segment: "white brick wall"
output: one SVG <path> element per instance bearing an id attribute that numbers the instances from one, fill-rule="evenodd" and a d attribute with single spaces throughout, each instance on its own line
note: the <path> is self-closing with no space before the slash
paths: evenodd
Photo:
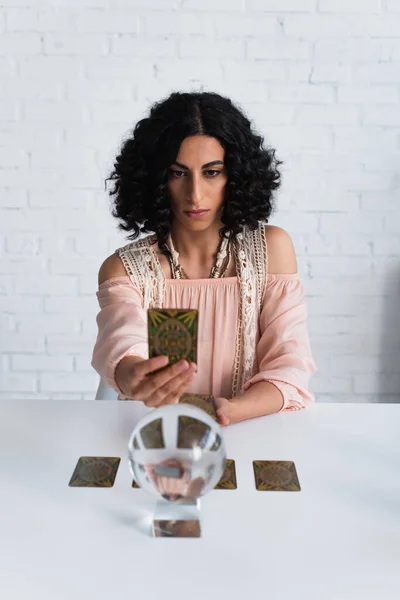
<path id="1" fill-rule="evenodd" d="M 107 255 L 126 241 L 109 214 L 104 184 L 123 135 L 142 117 L 150 103 L 167 95 L 173 89 L 214 89 L 238 101 L 285 162 L 283 184 L 274 221 L 292 233 L 308 297 L 310 335 L 319 371 L 312 384 L 319 401 L 395 402 L 400 400 L 400 210 L 399 206 L 400 122 L 400 0 L 112 0 L 4 0 L 0 12 L 0 398 L 48 398 L 91 399 L 94 395 L 98 378 L 89 365 L 95 334 L 97 268 Z"/>

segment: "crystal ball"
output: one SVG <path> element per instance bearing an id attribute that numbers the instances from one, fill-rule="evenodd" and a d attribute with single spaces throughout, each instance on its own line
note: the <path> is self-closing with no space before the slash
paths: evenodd
<path id="1" fill-rule="evenodd" d="M 179 404 L 167 405 L 153 410 L 140 420 L 133 431 L 129 441 L 129 463 L 132 474 L 137 484 L 146 491 L 171 502 L 194 500 L 211 490 L 219 481 L 225 469 L 226 457 L 225 446 L 220 427 L 205 411 L 191 405 Z"/>

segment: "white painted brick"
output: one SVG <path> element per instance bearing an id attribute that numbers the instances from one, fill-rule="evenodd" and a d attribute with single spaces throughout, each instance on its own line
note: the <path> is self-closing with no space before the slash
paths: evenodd
<path id="1" fill-rule="evenodd" d="M 19 231 L 51 231 L 53 228 L 54 220 L 51 214 L 47 211 L 34 210 L 21 208 L 23 209 L 11 210 L 0 210 L 0 221 L 5 231 Z"/>
<path id="2" fill-rule="evenodd" d="M 250 16 L 246 15 L 239 15 L 228 13 L 220 15 L 211 15 L 214 31 L 218 37 L 231 37 L 235 36 L 246 37 L 271 36 L 279 34 L 280 30 L 278 19 L 274 16 L 267 16 L 259 14 L 255 14 Z M 182 33 L 185 31 L 183 28 Z"/>
<path id="3" fill-rule="evenodd" d="M 56 374 L 43 374 L 40 381 L 40 391 L 45 392 L 58 392 L 62 394 L 62 392 L 75 392 L 79 393 L 86 392 L 95 392 L 98 381 L 98 377 L 94 372 L 90 377 L 86 374 L 72 373 L 65 374 L 61 372 Z"/>
<path id="4" fill-rule="evenodd" d="M 295 124 L 289 126 L 283 127 L 268 126 L 268 138 L 273 141 L 274 146 L 281 148 L 282 153 L 285 148 L 293 152 L 312 149 L 325 151 L 332 146 L 332 135 L 326 127 L 318 127 L 314 126 L 306 127 L 302 127 Z"/>
<path id="5" fill-rule="evenodd" d="M 224 64 L 224 78 L 228 81 L 232 80 L 236 82 L 249 81 L 283 81 L 285 78 L 285 72 L 282 64 L 277 61 L 254 61 L 250 62 L 240 61 Z"/>
<path id="6" fill-rule="evenodd" d="M 21 371 L 22 372 L 28 372 L 32 371 L 37 372 L 57 371 L 61 372 L 73 370 L 73 358 L 69 356 L 64 357 L 58 356 L 53 356 L 34 354 L 14 354 L 11 359 L 11 370 L 15 372 Z"/>
<path id="7" fill-rule="evenodd" d="M 397 134 L 395 130 L 388 129 L 384 129 L 377 127 L 344 127 L 336 126 L 334 129 L 334 148 L 342 151 L 344 147 L 349 151 L 359 151 L 363 152 L 372 145 L 375 153 L 383 152 L 387 153 L 390 150 L 396 150 L 397 143 L 396 136 Z"/>
<path id="8" fill-rule="evenodd" d="M 104 55 L 108 53 L 109 47 L 109 41 L 107 37 L 103 35 L 93 35 L 89 34 L 79 35 L 74 35 L 70 33 L 66 34 L 46 34 L 44 37 L 44 54 L 47 55 Z"/>
<path id="9" fill-rule="evenodd" d="M 351 23 L 351 32 L 353 36 L 357 36 L 366 37 L 370 36 L 376 38 L 390 37 L 395 38 L 399 36 L 400 20 L 400 15 L 394 14 L 390 15 L 386 14 L 380 15 L 358 15 L 352 18 Z"/>
<path id="10" fill-rule="evenodd" d="M 89 80 L 104 79 L 110 81 L 123 79 L 131 81 L 141 81 L 142 83 L 154 77 L 154 71 L 153 62 L 149 58 L 147 61 L 137 58 L 131 58 L 127 61 L 126 57 L 109 56 L 107 57 L 101 57 L 97 59 L 86 59 L 85 64 L 86 74 Z"/>
<path id="11" fill-rule="evenodd" d="M 322 235 L 318 233 L 308 234 L 305 244 L 306 246 L 306 251 L 308 255 L 313 256 L 335 256 L 338 251 L 338 240 L 337 236 L 331 235 Z"/>
<path id="12" fill-rule="evenodd" d="M 32 154 L 32 159 L 31 163 L 33 169 L 39 168 L 56 168 L 62 165 L 67 169 L 75 169 L 81 167 L 86 170 L 96 167 L 95 155 L 92 150 L 84 149 L 69 149 L 64 147 L 59 149 L 39 149 Z M 38 203 L 34 206 L 54 206 L 54 204 L 45 205 L 41 205 L 37 193 L 32 196 Z M 61 191 L 62 197 L 57 196 L 54 200 L 58 201 L 57 207 L 65 198 L 65 192 Z M 51 201 L 48 194 L 46 200 Z"/>
<path id="13" fill-rule="evenodd" d="M 74 275 L 86 273 L 90 272 L 92 269 L 96 269 L 97 273 L 99 266 L 97 262 L 93 260 L 89 259 L 85 259 L 81 257 L 75 258 L 68 257 L 61 261 L 57 260 L 50 259 L 50 272 L 56 274 L 69 274 Z"/>
<path id="14" fill-rule="evenodd" d="M 384 0 L 384 4 L 385 8 L 388 12 L 400 12 L 400 5 L 398 1 L 399 0 Z"/>
<path id="15" fill-rule="evenodd" d="M 43 299 L 31 296 L 25 296 L 23 299 L 12 295 L 6 297 L 0 296 L 0 309 L 2 312 L 12 314 L 14 319 L 21 315 L 37 315 L 43 313 Z M 33 319 L 37 317 L 29 317 Z"/>
<path id="16" fill-rule="evenodd" d="M 2 352 L 11 354 L 16 353 L 20 353 L 22 348 L 26 352 L 31 352 L 33 353 L 45 351 L 45 344 L 43 331 L 38 335 L 22 335 L 16 332 L 10 333 L 4 333 L 4 329 L 0 338 L 0 351 Z"/>
<path id="17" fill-rule="evenodd" d="M 311 335 L 325 333 L 330 335 L 347 334 L 349 331 L 357 333 L 363 333 L 365 330 L 365 320 L 357 316 L 341 316 L 323 315 L 319 316 L 310 313 L 308 328 Z M 335 357 L 329 357 L 329 367 L 334 373 L 338 372 L 340 374 L 341 370 L 337 368 L 334 361 L 337 357 L 341 361 L 343 357 L 333 356 Z M 346 357 L 346 361 L 350 370 L 352 366 L 352 362 Z"/>
<path id="18" fill-rule="evenodd" d="M 400 256 L 400 237 L 389 237 L 385 236 L 384 238 L 378 239 L 373 240 L 372 244 L 373 246 L 373 254 L 379 256 L 381 255 L 386 256 Z"/>
<path id="19" fill-rule="evenodd" d="M 321 13 L 327 12 L 330 13 L 381 13 L 381 0 L 318 0 L 318 8 Z"/>
<path id="20" fill-rule="evenodd" d="M 290 82 L 295 82 L 310 83 L 311 79 L 312 69 L 312 63 L 309 61 L 295 61 L 293 60 L 284 64 L 285 70 L 285 79 Z"/>
<path id="21" fill-rule="evenodd" d="M 28 165 L 28 154 L 24 149 L 20 148 L 0 147 L 0 164 L 2 167 L 13 168 L 17 167 L 20 168 L 26 168 Z"/>
<path id="22" fill-rule="evenodd" d="M 134 9 L 146 9 L 150 11 L 159 9 L 164 11 L 172 9 L 176 10 L 180 8 L 181 0 L 112 0 L 111 4 L 113 9 Z"/>
<path id="23" fill-rule="evenodd" d="M 13 56 L 24 55 L 40 54 L 42 49 L 41 36 L 37 33 L 28 33 L 7 33 L 0 36 L 0 55 L 8 56 L 13 55 Z"/>
<path id="24" fill-rule="evenodd" d="M 100 237 L 95 239 L 89 239 L 85 237 L 76 237 L 76 252 L 88 258 L 103 256 L 105 257 L 110 254 L 109 249 L 108 239 L 104 237 Z"/>
<path id="25" fill-rule="evenodd" d="M 67 100 L 86 102 L 91 104 L 93 100 L 98 100 L 100 97 L 103 102 L 116 101 L 132 100 L 134 97 L 135 86 L 133 82 L 129 81 L 117 80 L 111 86 L 108 80 L 96 79 L 87 80 L 76 82 L 71 82 L 67 84 L 66 89 L 65 96 Z M 85 134 L 79 126 L 78 131 L 83 142 Z M 66 133 L 66 137 L 68 138 L 70 127 Z M 85 142 L 90 142 L 92 138 L 88 138 Z M 99 132 L 104 135 L 105 131 Z M 68 145 L 69 145 L 69 139 L 67 139 Z"/>
<path id="26" fill-rule="evenodd" d="M 19 119 L 20 113 L 18 104 L 13 100 L 0 100 L 0 122 L 3 121 L 5 122 L 10 121 L 15 121 Z"/>
<path id="27" fill-rule="evenodd" d="M 349 63 L 345 62 L 343 63 L 323 61 L 317 61 L 312 67 L 312 71 L 310 77 L 311 82 L 318 83 L 348 83 L 351 79 L 351 68 Z"/>
<path id="28" fill-rule="evenodd" d="M 329 105 L 320 106 L 310 105 L 303 105 L 296 110 L 296 122 L 302 125 L 308 124 L 317 125 L 331 125 L 354 125 L 358 123 L 359 119 L 359 111 L 358 107 L 352 106 L 344 106 L 334 105 Z"/>
<path id="29" fill-rule="evenodd" d="M 74 208 L 86 209 L 90 204 L 91 193 L 87 190 L 66 190 L 56 190 L 52 192 L 48 191 L 41 191 L 35 190 L 29 193 L 29 205 L 33 208 L 56 208 L 60 206 L 67 206 Z M 56 160 L 52 161 L 50 152 L 45 150 L 35 156 L 35 161 L 38 166 L 57 166 Z M 82 150 L 76 150 L 77 156 L 82 158 L 84 163 L 85 159 L 89 162 L 94 162 L 94 153 L 83 153 Z M 75 160 L 72 149 L 67 155 L 71 160 Z M 56 149 L 53 156 L 60 158 L 60 153 Z M 67 160 L 69 167 L 70 165 L 69 158 Z M 75 167 L 79 164 L 78 158 Z M 45 164 L 48 160 L 48 165 Z M 88 161 L 91 156 L 92 159 Z"/>
<path id="30" fill-rule="evenodd" d="M 364 276 L 372 271 L 372 261 L 366 257 L 351 257 L 351 260 L 339 260 L 335 258 L 314 256 L 311 262 L 311 270 L 313 277 L 325 276 L 328 272 L 332 277 L 347 277 Z"/>
<path id="31" fill-rule="evenodd" d="M 39 316 L 37 314 L 34 318 L 23 315 L 19 316 L 18 321 L 18 330 L 20 334 L 30 334 L 34 333 L 41 334 L 46 334 L 79 332 L 79 319 L 69 316 L 64 316 L 61 320 L 58 315 L 47 315 L 43 314 Z"/>
<path id="32" fill-rule="evenodd" d="M 285 34 L 289 36 L 306 37 L 319 39 L 329 37 L 350 37 L 353 30 L 353 24 L 352 20 L 342 15 L 341 16 L 321 15 L 314 14 L 312 15 L 288 15 L 284 17 L 283 25 Z"/>
<path id="33" fill-rule="evenodd" d="M 388 38 L 390 39 L 383 39 L 379 40 L 379 61 L 388 61 L 386 62 L 395 61 L 400 61 L 400 39 L 394 39 Z"/>
<path id="34" fill-rule="evenodd" d="M 25 118 L 31 122 L 55 122 L 57 123 L 61 121 L 67 122 L 81 122 L 84 118 L 84 112 L 83 107 L 80 103 L 64 102 L 41 102 L 31 101 L 25 105 Z"/>
<path id="35" fill-rule="evenodd" d="M 379 379 L 377 374 L 364 374 L 362 375 L 356 374 L 354 377 L 354 389 L 355 393 L 366 393 L 377 392 L 383 393 L 379 389 Z M 399 390 L 397 386 L 397 390 L 393 390 L 394 392 Z"/>
<path id="36" fill-rule="evenodd" d="M 384 216 L 384 228 L 385 232 L 387 232 L 395 234 L 400 234 L 400 220 L 398 219 L 394 219 L 393 216 Z"/>
<path id="37" fill-rule="evenodd" d="M 0 356 L 0 374 L 5 373 L 9 371 L 9 357 L 5 356 Z"/>
<path id="38" fill-rule="evenodd" d="M 93 372 L 93 368 L 91 365 L 91 354 L 86 354 L 88 355 L 84 356 L 79 355 L 75 357 L 74 358 L 74 367 L 76 372 L 87 372 L 91 374 L 92 376 Z"/>
<path id="39" fill-rule="evenodd" d="M 49 295 L 57 297 L 58 296 L 74 296 L 77 292 L 77 280 L 76 276 L 69 276 L 65 275 L 61 276 L 57 275 L 50 275 L 46 273 L 39 278 L 28 274 L 23 278 L 19 278 L 15 284 L 15 293 L 18 295 L 30 296 L 35 295 L 44 296 Z"/>
<path id="40" fill-rule="evenodd" d="M 44 257 L 39 256 L 34 258 L 3 258 L 0 262 L 0 273 L 8 275 L 17 274 L 21 276 L 27 272 L 34 273 L 40 276 L 41 274 L 46 272 L 46 261 Z"/>
<path id="41" fill-rule="evenodd" d="M 344 256 L 351 258 L 354 256 L 367 256 L 372 253 L 372 241 L 373 235 L 368 237 L 364 236 L 354 235 L 354 237 L 340 237 L 339 242 L 339 253 Z"/>
<path id="42" fill-rule="evenodd" d="M 352 75 L 354 82 L 359 83 L 375 84 L 376 83 L 390 83 L 399 85 L 399 78 L 400 60 L 397 64 L 393 63 L 364 64 L 354 65 L 352 69 Z"/>
<path id="43" fill-rule="evenodd" d="M 208 58 L 214 60 L 220 58 L 241 59 L 245 59 L 245 46 L 243 40 L 221 40 L 215 41 L 208 38 L 193 38 L 183 39 L 178 42 L 178 56 L 184 59 L 199 58 L 204 59 Z"/>
<path id="44" fill-rule="evenodd" d="M 77 316 L 82 315 L 93 315 L 97 310 L 97 301 L 95 297 L 90 297 L 80 296 L 74 298 L 68 297 L 48 298 L 44 298 L 44 309 L 45 313 L 52 314 L 73 315 Z M 1 297 L 0 299 L 0 306 L 1 304 Z"/>
<path id="45" fill-rule="evenodd" d="M 121 11 L 109 10 L 88 10 L 78 11 L 76 21 L 77 32 L 82 34 L 99 33 L 138 33 L 139 29 L 139 19 L 136 11 L 132 10 Z"/>
<path id="46" fill-rule="evenodd" d="M 74 334 L 46 333 L 46 342 L 47 350 L 50 355 L 57 355 L 80 354 L 87 351 L 89 348 L 93 348 L 96 338 L 94 335 L 83 335 L 79 333 Z"/>
<path id="47" fill-rule="evenodd" d="M 333 86 L 325 85 L 301 84 L 282 84 L 279 86 L 271 86 L 271 100 L 274 102 L 315 103 L 330 103 L 334 101 L 334 90 Z"/>
<path id="48" fill-rule="evenodd" d="M 387 86 L 358 86 L 351 85 L 347 86 L 338 86 L 337 90 L 339 103 L 372 104 L 398 104 L 400 99 L 398 90 Z"/>
<path id="49" fill-rule="evenodd" d="M 97 280 L 97 272 L 100 267 L 99 263 L 99 267 L 96 272 L 91 274 L 91 276 L 83 276 L 79 277 L 79 295 L 94 295 L 98 289 Z"/>
<path id="50" fill-rule="evenodd" d="M 385 193 L 379 192 L 370 192 L 364 191 L 361 195 L 361 207 L 362 211 L 372 211 L 376 212 L 380 214 L 384 211 L 392 211 L 398 209 L 398 204 L 397 200 L 396 193 L 392 191 L 389 191 Z"/>
<path id="51" fill-rule="evenodd" d="M 84 61 L 78 57 L 60 56 L 41 56 L 39 57 L 33 56 L 31 57 L 22 57 L 19 61 L 19 69 L 20 75 L 23 80 L 33 80 L 44 79 L 47 81 L 52 80 L 56 85 L 58 81 L 64 82 L 71 80 L 78 80 L 83 72 Z M 38 81 L 37 85 L 41 85 Z M 31 85 L 34 85 L 32 81 Z"/>
<path id="52" fill-rule="evenodd" d="M 323 376 L 317 373 L 313 381 L 313 389 L 315 393 L 332 393 L 330 394 L 350 393 L 352 390 L 352 376 L 340 376 L 330 377 L 325 375 Z"/>
<path id="53" fill-rule="evenodd" d="M 38 9 L 32 8 L 8 8 L 6 15 L 6 23 L 8 31 L 25 32 L 60 32 L 67 31 L 73 28 L 76 18 L 76 14 L 72 11 L 60 9 L 56 11 L 49 8 Z"/>
<path id="54" fill-rule="evenodd" d="M 16 76 L 16 71 L 15 64 L 8 57 L 6 58 L 0 57 L 0 80 L 7 80 L 7 84 L 10 80 Z"/>
<path id="55" fill-rule="evenodd" d="M 92 335 L 96 337 L 98 332 L 98 328 L 95 320 L 94 318 L 92 319 L 88 319 L 83 321 L 82 324 L 82 334 L 85 335 Z M 98 308 L 96 311 L 91 314 L 97 314 L 98 310 Z"/>
<path id="56" fill-rule="evenodd" d="M 34 255 L 38 254 L 39 247 L 40 243 L 38 236 L 32 233 L 17 233 L 11 236 L 6 236 L 6 250 L 12 254 Z"/>
<path id="57" fill-rule="evenodd" d="M 11 389 L 15 392 L 35 392 L 37 385 L 37 381 L 36 377 L 32 374 L 21 374 L 17 375 L 13 374 L 3 374 L 0 378 L 0 392 L 6 392 L 8 393 Z"/>
<path id="58" fill-rule="evenodd" d="M 243 11 L 243 4 L 242 0 L 184 0 L 184 9 L 196 11 L 196 10 L 203 11 L 221 11 L 219 10 L 228 11 Z"/>
<path id="59" fill-rule="evenodd" d="M 356 211 L 353 213 L 339 214 L 321 214 L 319 218 L 320 222 L 320 230 L 324 233 L 335 233 L 344 235 L 344 234 L 348 235 L 352 232 L 366 235 L 371 234 L 377 234 L 383 231 L 383 217 L 379 214 L 377 215 L 373 213 L 365 213 L 362 219 L 357 218 L 358 215 Z"/>
<path id="60" fill-rule="evenodd" d="M 212 20 L 209 15 L 205 15 L 194 13 L 177 12 L 168 14 L 168 13 L 161 15 L 157 13 L 145 15 L 145 31 L 148 36 L 158 35 L 165 36 L 167 31 L 168 36 L 173 35 L 189 35 L 208 34 L 212 26 Z M 227 19 L 231 18 L 231 14 L 227 14 Z"/>
<path id="61" fill-rule="evenodd" d="M 27 194 L 26 190 L 21 189 L 9 188 L 0 188 L 0 208 L 23 208 L 27 206 Z"/>
<path id="62" fill-rule="evenodd" d="M 391 107 L 385 106 L 380 107 L 374 106 L 369 106 L 363 107 L 362 114 L 362 121 L 368 125 L 387 126 L 400 126 L 400 109 L 399 105 Z M 400 80 L 400 70 L 399 72 L 399 82 Z"/>
<path id="63" fill-rule="evenodd" d="M 338 38 L 318 39 L 314 45 L 314 52 L 315 60 L 319 62 L 351 62 L 359 60 L 361 55 L 363 61 L 378 61 L 380 57 L 382 40 L 370 38 L 355 38 L 350 37 L 346 38 Z"/>
<path id="64" fill-rule="evenodd" d="M 0 314 L 0 323 L 2 334 L 2 336 L 4 332 L 15 332 L 16 330 L 16 325 L 14 316 L 6 314 Z M 9 299 L 2 296 L 0 296 L 0 302 L 5 300 L 6 301 Z"/>
<path id="65" fill-rule="evenodd" d="M 284 125 L 293 122 L 295 111 L 294 107 L 287 104 L 283 104 L 269 102 L 265 105 L 248 103 L 246 108 L 251 114 L 253 119 L 257 122 L 259 127 L 266 126 L 270 124 L 277 125 Z"/>
<path id="66" fill-rule="evenodd" d="M 111 53 L 115 55 L 128 55 L 132 57 L 162 57 L 171 58 L 177 55 L 177 48 L 176 41 L 172 39 L 159 39 L 159 38 L 130 35 L 123 34 L 113 38 L 111 44 Z"/>
<path id="67" fill-rule="evenodd" d="M 294 211 L 288 212 L 279 211 L 279 222 L 281 226 L 289 231 L 295 233 L 308 233 L 317 230 L 318 224 L 318 215 L 304 212 Z"/>
<path id="68" fill-rule="evenodd" d="M 76 239 L 74 234 L 66 234 L 60 235 L 54 232 L 46 233 L 40 235 L 40 243 L 41 253 L 47 256 L 56 258 L 58 260 L 63 260 L 67 256 L 71 256 L 76 255 L 76 244 L 75 246 Z M 59 229 L 54 228 L 56 232 Z"/>
<path id="69" fill-rule="evenodd" d="M 316 0 L 247 0 L 247 7 L 251 10 L 256 10 L 276 12 L 312 12 L 316 7 Z"/>
<path id="70" fill-rule="evenodd" d="M 285 38 L 271 38 L 267 39 L 256 39 L 247 41 L 247 58 L 251 59 L 284 60 L 288 60 L 292 59 L 299 60 L 308 60 L 311 54 L 311 45 L 305 41 L 299 40 L 292 40 Z"/>

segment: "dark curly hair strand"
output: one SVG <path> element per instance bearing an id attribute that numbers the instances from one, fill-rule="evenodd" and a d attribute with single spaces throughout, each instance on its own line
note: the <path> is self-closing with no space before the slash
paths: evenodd
<path id="1" fill-rule="evenodd" d="M 263 148 L 264 138 L 253 131 L 250 122 L 239 108 L 234 105 L 230 99 L 213 92 L 174 92 L 167 98 L 153 104 L 148 117 L 141 120 L 135 126 L 131 136 L 124 141 L 109 179 L 114 183 L 109 196 L 114 196 L 112 213 L 120 222 L 118 228 L 131 233 L 127 239 L 134 240 L 142 233 L 154 232 L 160 248 L 164 248 L 170 229 L 172 215 L 167 185 L 169 167 L 176 159 L 182 141 L 189 136 L 204 135 L 217 138 L 225 151 L 225 161 L 228 177 L 222 219 L 223 227 L 221 235 L 231 232 L 235 235 L 245 226 L 255 230 L 260 222 L 267 223 L 273 209 L 273 193 L 280 186 L 281 176 L 278 167 L 282 163 L 275 158 L 275 150 Z"/>

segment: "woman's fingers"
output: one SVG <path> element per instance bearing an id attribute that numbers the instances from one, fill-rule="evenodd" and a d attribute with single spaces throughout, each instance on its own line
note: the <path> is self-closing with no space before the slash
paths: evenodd
<path id="1" fill-rule="evenodd" d="M 171 380 L 167 381 L 164 386 L 156 390 L 145 399 L 143 400 L 147 406 L 152 407 L 161 406 L 159 405 L 166 404 L 177 403 L 184 390 L 189 386 L 195 374 L 191 371 L 179 375 Z"/>

